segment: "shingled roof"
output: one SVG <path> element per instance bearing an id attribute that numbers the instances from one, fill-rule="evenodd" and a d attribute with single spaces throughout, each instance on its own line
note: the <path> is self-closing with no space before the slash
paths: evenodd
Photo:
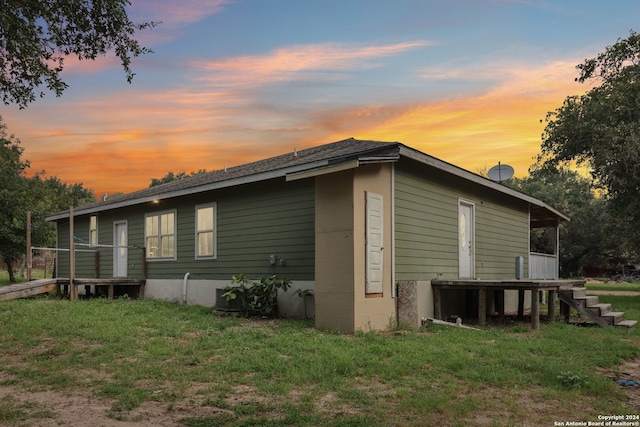
<path id="1" fill-rule="evenodd" d="M 206 191 L 217 188 L 232 186 L 272 178 L 284 176 L 288 174 L 312 169 L 346 161 L 363 156 L 377 155 L 386 156 L 397 156 L 400 144 L 396 142 L 384 142 L 349 139 L 301 150 L 293 150 L 289 153 L 237 166 L 195 175 L 178 180 L 158 185 L 83 206 L 74 209 L 75 214 L 86 214 L 150 201 L 156 199 L 161 199 Z M 68 211 L 49 216 L 46 220 L 53 220 L 68 217 Z"/>
<path id="2" fill-rule="evenodd" d="M 529 203 L 531 207 L 531 225 L 542 226 L 561 220 L 569 220 L 566 216 L 541 201 L 510 188 L 448 163 L 397 142 L 382 142 L 350 138 L 344 140 L 297 151 L 237 166 L 200 174 L 111 198 L 74 209 L 76 215 L 87 214 L 169 198 L 192 194 L 280 177 L 288 177 L 307 172 L 313 172 L 336 165 L 345 164 L 351 161 L 361 164 L 371 162 L 396 161 L 402 156 L 409 158 L 488 188 Z M 69 217 L 69 210 L 47 217 L 48 222 Z"/>

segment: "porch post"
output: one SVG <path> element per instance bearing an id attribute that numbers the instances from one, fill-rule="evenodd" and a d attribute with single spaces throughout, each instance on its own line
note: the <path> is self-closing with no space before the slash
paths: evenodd
<path id="1" fill-rule="evenodd" d="M 556 229 L 555 250 L 555 272 L 554 270 L 555 277 L 553 278 L 558 279 L 559 277 L 559 236 L 560 238 L 559 230 L 559 226 L 557 223 L 555 229 Z"/>
<path id="2" fill-rule="evenodd" d="M 75 275 L 75 252 L 74 229 L 74 211 L 73 206 L 70 206 L 69 211 L 69 297 L 71 301 L 75 301 L 77 298 L 77 289 L 74 283 Z"/>
<path id="3" fill-rule="evenodd" d="M 26 232 L 27 230 L 26 239 L 26 249 L 27 249 L 26 253 L 27 275 L 27 281 L 31 281 L 32 277 L 32 262 L 31 239 L 31 211 L 27 211 L 27 223 Z M 46 260 L 45 263 L 45 274 L 44 278 L 46 278 Z"/>

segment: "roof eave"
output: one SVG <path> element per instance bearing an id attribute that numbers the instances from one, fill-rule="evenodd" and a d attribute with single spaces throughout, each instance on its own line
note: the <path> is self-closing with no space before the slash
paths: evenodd
<path id="1" fill-rule="evenodd" d="M 510 196 L 524 201 L 549 211 L 564 221 L 570 221 L 568 217 L 542 201 L 496 182 L 490 180 L 461 168 L 428 155 L 401 144 L 400 147 L 400 154 L 407 157 L 472 182 Z"/>

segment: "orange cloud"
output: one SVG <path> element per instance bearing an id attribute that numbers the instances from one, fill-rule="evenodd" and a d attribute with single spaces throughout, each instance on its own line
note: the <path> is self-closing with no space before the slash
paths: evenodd
<path id="1" fill-rule="evenodd" d="M 377 105 L 355 104 L 351 106 L 325 106 L 319 110 L 314 105 L 260 100 L 250 86 L 209 87 L 184 85 L 160 92 L 146 92 L 130 87 L 95 100 L 61 104 L 56 109 L 56 120 L 52 126 L 47 108 L 35 106 L 24 116 L 17 112 L 7 119 L 8 124 L 29 131 L 19 136 L 26 144 L 25 157 L 31 161 L 34 172 L 42 169 L 68 183 L 82 182 L 98 194 L 133 191 L 147 186 L 151 178 L 160 177 L 170 171 L 214 170 L 251 161 L 349 137 L 401 142 L 446 161 L 473 171 L 492 166 L 499 161 L 513 165 L 518 176 L 523 176 L 538 152 L 546 113 L 559 107 L 566 96 L 582 92 L 585 88 L 573 82 L 574 73 L 573 62 L 557 62 L 530 67 L 511 64 L 495 64 L 474 74 L 469 70 L 419 70 L 420 75 L 432 82 L 435 75 L 441 80 L 470 76 L 492 80 L 494 85 L 483 91 L 461 93 L 451 98 L 422 101 L 408 96 L 406 102 L 381 102 Z M 261 68 L 251 78 L 266 81 L 278 70 L 278 65 L 267 58 L 253 58 Z M 334 67 L 348 70 L 354 63 L 342 53 L 336 56 Z M 314 59 L 298 67 L 296 73 L 322 66 L 323 61 Z M 377 56 L 369 51 L 360 53 L 360 61 L 369 61 Z M 225 62 L 229 68 L 225 73 L 233 73 L 232 63 L 239 68 L 242 60 Z"/>
<path id="2" fill-rule="evenodd" d="M 314 124 L 334 137 L 354 136 L 358 138 L 402 142 L 441 159 L 472 171 L 477 171 L 486 166 L 490 167 L 499 161 L 513 165 L 517 176 L 525 176 L 539 151 L 546 113 L 559 107 L 567 96 L 585 90 L 573 82 L 573 67 L 566 62 L 558 62 L 529 68 L 513 66 L 489 73 L 479 72 L 482 77 L 489 75 L 503 82 L 484 93 L 432 102 L 400 105 L 363 107 L 322 112 Z M 442 73 L 440 77 L 462 75 L 458 69 L 455 73 Z"/>

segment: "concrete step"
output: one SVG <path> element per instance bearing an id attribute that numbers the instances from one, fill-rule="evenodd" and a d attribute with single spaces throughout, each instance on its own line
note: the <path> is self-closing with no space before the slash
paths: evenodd
<path id="1" fill-rule="evenodd" d="M 600 317 L 608 322 L 608 324 L 612 326 L 615 325 L 619 324 L 620 322 L 624 321 L 624 313 L 622 312 L 610 312 L 600 316 Z"/>
<path id="2" fill-rule="evenodd" d="M 624 320 L 622 321 L 621 321 L 615 325 L 616 327 L 627 328 L 631 328 L 635 327 L 638 322 L 637 320 Z"/>

